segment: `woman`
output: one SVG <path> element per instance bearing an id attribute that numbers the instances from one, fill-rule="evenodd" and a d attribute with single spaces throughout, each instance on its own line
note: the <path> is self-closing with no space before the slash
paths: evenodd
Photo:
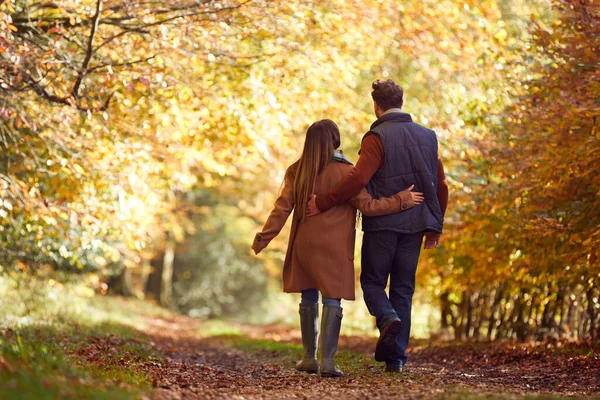
<path id="1" fill-rule="evenodd" d="M 347 204 L 341 205 L 313 217 L 306 217 L 306 205 L 310 195 L 325 195 L 353 169 L 352 165 L 337 149 L 340 145 L 340 135 L 337 125 L 331 120 L 321 120 L 310 126 L 307 132 L 303 152 L 300 159 L 287 169 L 282 191 L 262 231 L 256 235 L 252 248 L 258 255 L 282 229 L 290 213 L 294 211 L 292 226 L 283 269 L 283 284 L 285 292 L 300 292 L 302 296 L 300 307 L 300 317 L 304 357 L 296 368 L 301 371 L 316 373 L 320 370 L 316 359 L 318 326 L 318 298 L 321 291 L 323 306 L 320 347 L 321 356 L 320 371 L 322 377 L 342 377 L 342 372 L 336 368 L 333 359 L 336 352 L 342 317 L 341 299 L 355 300 L 354 253 L 356 208 L 366 215 L 385 215 L 408 209 L 423 201 L 422 193 L 411 192 L 413 186 L 388 198 L 373 200 L 365 189 Z"/>

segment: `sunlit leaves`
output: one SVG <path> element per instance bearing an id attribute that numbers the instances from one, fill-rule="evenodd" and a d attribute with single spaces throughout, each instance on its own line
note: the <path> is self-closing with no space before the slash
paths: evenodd
<path id="1" fill-rule="evenodd" d="M 282 169 L 299 154 L 297 137 L 315 118 L 334 117 L 344 126 L 366 121 L 364 112 L 347 107 L 360 96 L 354 89 L 357 76 L 379 61 L 380 48 L 356 50 L 376 39 L 378 8 L 360 17 L 361 3 L 281 4 L 270 2 L 211 2 L 199 6 L 197 2 L 96 2 L 84 3 L 66 0 L 57 2 L 11 2 L 2 5 L 2 53 L 0 60 L 6 67 L 0 75 L 5 100 L 0 113 L 4 121 L 2 172 L 5 178 L 3 195 L 18 198 L 20 208 L 7 215 L 7 232 L 18 232 L 17 220 L 39 221 L 34 229 L 58 247 L 37 243 L 39 260 L 57 255 L 77 266 L 95 266 L 94 259 L 116 259 L 111 255 L 102 255 L 103 247 L 116 249 L 126 257 L 132 251 L 159 249 L 166 230 L 180 239 L 193 230 L 187 215 L 194 210 L 193 193 L 202 188 L 211 188 L 252 215 L 262 210 L 271 197 L 260 192 L 277 190 Z M 95 255 L 85 259 L 70 257 L 80 250 Z M 241 195 L 257 196 L 256 201 L 236 201 Z M 358 25 L 349 30 L 345 18 Z M 254 180 L 258 184 L 247 186 L 245 180 Z M 18 242 L 10 242 L 18 254 Z M 7 260 L 22 257 L 12 254 Z M 24 182 L 23 190 L 16 182 Z"/>

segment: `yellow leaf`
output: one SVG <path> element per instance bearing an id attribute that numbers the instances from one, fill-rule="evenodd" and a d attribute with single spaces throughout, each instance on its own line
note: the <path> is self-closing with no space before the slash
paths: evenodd
<path id="1" fill-rule="evenodd" d="M 47 216 L 42 216 L 42 219 L 48 224 L 53 226 L 57 225 L 57 222 L 55 218 Z"/>
<path id="2" fill-rule="evenodd" d="M 499 30 L 494 37 L 501 42 L 502 42 L 506 39 L 508 34 L 506 30 L 503 28 Z"/>
<path id="3" fill-rule="evenodd" d="M 77 173 L 82 174 L 86 173 L 82 166 L 76 163 L 73 166 L 73 167 Z"/>
<path id="4" fill-rule="evenodd" d="M 18 32 L 18 28 L 15 26 L 11 24 L 8 24 L 9 29 L 15 32 Z"/>

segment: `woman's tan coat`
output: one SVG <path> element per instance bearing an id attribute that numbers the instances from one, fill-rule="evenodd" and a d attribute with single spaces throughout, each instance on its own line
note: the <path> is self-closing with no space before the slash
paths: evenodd
<path id="1" fill-rule="evenodd" d="M 414 203 L 410 192 L 406 190 L 388 198 L 374 200 L 364 188 L 350 203 L 334 207 L 313 217 L 308 217 L 300 223 L 294 216 L 283 269 L 283 292 L 300 292 L 306 289 L 317 288 L 324 297 L 355 300 L 354 258 L 356 209 L 360 210 L 365 215 L 382 215 L 394 213 L 413 207 Z M 294 208 L 293 177 L 288 177 L 270 215 L 261 232 L 257 234 L 252 247 L 258 254 L 280 232 Z M 317 196 L 325 195 L 354 168 L 348 164 L 332 161 L 317 178 L 315 192 Z"/>

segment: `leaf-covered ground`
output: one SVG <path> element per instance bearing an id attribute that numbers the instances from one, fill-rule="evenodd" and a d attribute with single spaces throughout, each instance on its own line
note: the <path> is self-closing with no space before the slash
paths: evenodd
<path id="1" fill-rule="evenodd" d="M 381 364 L 374 362 L 372 354 L 375 338 L 362 336 L 342 337 L 337 359 L 346 376 L 338 379 L 326 379 L 297 372 L 292 367 L 301 354 L 299 330 L 278 326 L 244 326 L 197 320 L 150 308 L 144 302 L 107 298 L 98 303 L 90 302 L 78 317 L 65 317 L 63 321 L 0 330 L 0 399 L 142 399 L 146 400 L 197 399 L 388 399 L 407 398 L 422 399 L 537 398 L 600 398 L 600 349 L 588 345 L 551 342 L 528 344 L 502 343 L 439 344 L 415 341 L 410 351 L 410 364 L 402 375 L 383 373 Z M 83 315 L 97 316 L 86 320 Z"/>
<path id="2" fill-rule="evenodd" d="M 148 366 L 147 372 L 152 375 L 155 388 L 150 397 L 154 399 L 204 398 L 286 398 L 377 399 L 412 398 L 547 397 L 577 396 L 600 398 L 600 354 L 590 347 L 552 343 L 524 345 L 509 344 L 433 345 L 418 342 L 411 350 L 410 364 L 405 374 L 386 374 L 372 359 L 373 338 L 361 337 L 343 337 L 340 344 L 340 364 L 347 374 L 341 379 L 327 379 L 296 372 L 292 367 L 301 354 L 299 332 L 279 327 L 240 327 L 240 334 L 199 337 L 203 330 L 201 323 L 179 317 L 170 319 L 155 319 L 147 331 L 158 350 L 166 356 L 164 364 Z"/>

